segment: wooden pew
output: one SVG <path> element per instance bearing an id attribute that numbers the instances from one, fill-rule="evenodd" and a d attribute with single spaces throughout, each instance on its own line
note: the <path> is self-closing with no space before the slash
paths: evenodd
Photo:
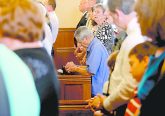
<path id="1" fill-rule="evenodd" d="M 91 78 L 88 76 L 84 76 L 76 73 L 71 75 L 72 74 L 67 75 L 63 74 L 58 74 L 58 76 L 60 83 L 60 102 L 59 100 L 60 106 L 59 105 L 60 112 L 60 116 L 90 116 L 94 114 L 88 109 L 83 108 L 88 104 L 84 101 L 91 98 Z M 78 64 L 78 62 L 73 52 L 74 52 L 74 48 L 72 47 L 70 48 L 58 48 L 54 49 L 54 60 L 56 68 L 57 69 L 61 69 L 63 65 L 65 65 L 68 61 L 72 61 L 76 63 L 74 64 Z"/>
<path id="2" fill-rule="evenodd" d="M 76 29 L 74 28 L 60 28 L 59 31 L 56 41 L 54 44 L 54 48 L 59 48 L 70 47 L 74 47 L 74 33 Z"/>

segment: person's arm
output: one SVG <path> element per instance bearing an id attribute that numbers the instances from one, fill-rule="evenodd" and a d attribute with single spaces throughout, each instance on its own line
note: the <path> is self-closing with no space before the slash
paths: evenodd
<path id="1" fill-rule="evenodd" d="M 77 72 L 83 75 L 87 75 L 91 76 L 92 74 L 87 71 L 87 66 L 82 66 L 76 65 L 72 62 L 68 62 L 65 67 L 65 69 L 69 72 Z"/>
<path id="2" fill-rule="evenodd" d="M 83 65 L 78 66 L 81 68 L 87 68 L 87 66 Z"/>
<path id="3" fill-rule="evenodd" d="M 92 76 L 92 74 L 91 73 L 87 71 L 87 66 L 76 66 L 75 71 L 76 72 L 78 72 L 83 75 L 87 75 Z"/>
<path id="4" fill-rule="evenodd" d="M 129 79 L 129 81 L 122 81 L 120 84 L 112 94 L 105 99 L 103 103 L 103 107 L 108 111 L 111 111 L 115 109 L 124 104 L 128 103 L 129 100 L 134 97 L 134 96 L 133 92 L 134 93 L 133 89 L 135 89 L 137 84 L 137 83 L 132 81 L 132 83 Z"/>
<path id="5" fill-rule="evenodd" d="M 111 92 L 110 96 L 109 96 L 105 99 L 103 103 L 103 107 L 108 111 L 111 111 L 122 105 L 127 103 L 132 97 L 133 99 L 134 94 L 134 90 L 137 86 L 138 83 L 133 78 L 130 72 L 129 73 L 130 67 L 129 60 L 128 56 L 129 52 L 132 47 L 132 44 L 131 46 L 127 46 L 127 48 L 121 49 L 118 57 L 116 61 L 115 68 L 112 74 L 111 79 L 113 79 L 109 81 L 114 82 L 116 83 L 112 85 L 109 86 L 116 86 L 114 87 L 116 88 L 112 87 L 114 89 Z M 112 80 L 115 78 L 122 80 L 118 83 L 115 81 Z M 123 61 L 118 61 L 121 60 Z M 121 63 L 118 63 L 119 62 Z"/>
<path id="6" fill-rule="evenodd" d="M 86 65 L 86 53 L 80 62 L 81 65 Z"/>

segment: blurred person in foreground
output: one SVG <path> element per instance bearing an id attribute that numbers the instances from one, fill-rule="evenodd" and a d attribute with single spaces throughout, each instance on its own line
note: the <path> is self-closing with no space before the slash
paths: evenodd
<path id="1" fill-rule="evenodd" d="M 0 36 L 0 68 L 1 76 L 0 74 L 2 80 L 1 81 L 0 90 L 1 88 L 0 96 L 0 116 L 39 116 L 40 112 L 40 101 L 36 88 L 31 71 L 30 70 L 24 62 L 12 51 L 1 43 L 1 39 L 2 39 Z M 6 95 L 5 95 L 1 93 L 2 91 L 6 91 Z M 2 88 L 3 84 L 5 86 Z M 1 24 L 1 20 L 0 22 Z"/>
<path id="2" fill-rule="evenodd" d="M 155 55 L 150 57 L 150 61 L 147 69 L 138 87 L 138 96 L 140 99 L 142 103 L 141 111 L 140 112 L 140 116 L 156 116 L 154 115 L 160 116 L 165 114 L 164 112 L 164 108 L 165 100 L 164 87 L 165 89 L 165 65 L 164 61 L 165 57 L 165 22 L 164 24 L 165 18 L 165 1 L 163 0 L 138 0 L 135 7 L 135 11 L 137 12 L 138 18 L 142 32 L 142 34 L 147 36 L 151 38 L 153 42 L 158 48 L 155 54 Z"/>
<path id="3" fill-rule="evenodd" d="M 38 116 L 40 113 L 40 102 L 38 94 L 36 88 L 31 71 L 29 69 L 25 63 L 12 51 L 4 45 L 2 41 L 4 39 L 2 27 L 4 23 L 3 17 L 2 16 L 6 14 L 9 9 L 7 9 L 10 5 L 11 4 L 15 5 L 18 1 L 16 0 L 14 1 L 10 0 L 8 1 L 4 0 L 0 0 L 0 48 L 0 71 L 1 75 L 0 76 L 1 80 L 1 84 L 0 101 L 1 102 L 0 109 L 0 115 L 3 116 L 23 116 L 21 115 L 28 116 Z M 11 20 L 10 16 L 8 21 L 7 19 L 6 22 Z M 14 28 L 10 27 L 13 31 Z M 4 91 L 7 94 L 3 94 Z M 6 30 L 8 29 L 6 26 Z"/>
<path id="4" fill-rule="evenodd" d="M 18 0 L 10 2 L 7 1 L 3 1 L 3 7 L 2 7 L 0 12 L 2 13 L 0 14 L 1 20 L 0 29 L 2 40 L 1 38 L 1 43 L 5 45 L 12 50 L 27 64 L 31 71 L 33 75 L 38 94 L 39 94 L 41 105 L 41 110 L 40 115 L 43 116 L 53 116 L 58 115 L 58 94 L 59 89 L 58 86 L 59 86 L 58 82 L 57 77 L 53 63 L 50 57 L 40 41 L 43 31 L 43 16 L 40 11 L 37 4 L 34 1 L 30 0 Z"/>
<path id="5" fill-rule="evenodd" d="M 154 55 L 156 51 L 157 47 L 150 42 L 148 40 L 147 42 L 141 43 L 137 45 L 130 51 L 129 55 L 130 71 L 131 75 L 132 73 L 133 78 L 135 78 L 137 82 L 140 82 L 145 72 L 148 67 L 148 65 L 150 60 L 150 56 Z M 138 115 L 140 111 L 141 103 L 138 97 L 137 96 L 137 87 L 134 92 L 134 98 L 130 100 L 127 106 L 127 108 L 124 116 L 138 116 Z"/>

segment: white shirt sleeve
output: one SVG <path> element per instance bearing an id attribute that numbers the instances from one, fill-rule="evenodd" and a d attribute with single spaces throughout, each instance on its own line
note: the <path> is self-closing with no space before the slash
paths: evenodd
<path id="1" fill-rule="evenodd" d="M 51 25 L 52 30 L 51 31 L 53 39 L 53 44 L 55 42 L 58 34 L 59 28 L 59 21 L 57 16 L 54 11 L 53 12 L 49 12 L 50 23 Z"/>
<path id="2" fill-rule="evenodd" d="M 50 28 L 46 22 L 44 25 L 44 27 L 45 37 L 43 41 L 42 40 L 43 45 L 46 49 L 49 55 L 51 56 L 51 52 L 52 48 L 54 42 L 53 41 L 51 32 Z"/>
<path id="3" fill-rule="evenodd" d="M 120 51 L 125 53 L 121 54 L 119 54 L 119 57 L 122 57 L 123 62 L 121 62 L 123 63 L 119 65 L 121 66 L 115 66 L 115 68 L 121 67 L 120 68 L 115 70 L 120 70 L 120 74 L 118 74 L 118 76 L 119 76 L 121 81 L 118 84 L 118 80 L 117 82 L 112 80 L 113 85 L 112 86 L 115 86 L 113 91 L 110 90 L 110 96 L 105 100 L 104 105 L 105 109 L 109 110 L 110 111 L 116 109 L 117 107 L 122 105 L 126 103 L 132 98 L 134 94 L 134 90 L 137 86 L 137 82 L 132 78 L 132 76 L 129 71 L 130 67 L 128 59 L 129 50 L 124 50 L 126 51 Z M 112 79 L 115 78 L 119 78 L 117 77 L 112 77 Z M 115 75 L 112 76 L 116 76 L 117 74 Z M 117 71 L 116 73 L 118 73 Z M 111 84 L 109 85 L 111 86 Z M 117 85 L 119 86 L 116 86 Z"/>

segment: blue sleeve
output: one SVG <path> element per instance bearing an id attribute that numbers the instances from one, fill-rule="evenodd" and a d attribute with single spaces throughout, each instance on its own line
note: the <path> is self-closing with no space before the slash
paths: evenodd
<path id="1" fill-rule="evenodd" d="M 88 72 L 90 72 L 92 74 L 96 74 L 96 73 L 99 68 L 101 61 L 101 55 L 102 55 L 100 46 L 96 46 L 98 47 L 93 47 L 95 48 L 91 50 L 89 56 L 87 58 L 87 63 L 86 61 L 87 67 Z"/>

